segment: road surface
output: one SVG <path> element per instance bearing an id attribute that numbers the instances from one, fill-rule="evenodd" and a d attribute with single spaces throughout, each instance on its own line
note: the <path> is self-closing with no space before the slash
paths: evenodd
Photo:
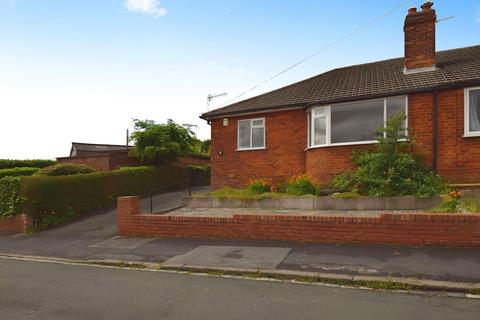
<path id="1" fill-rule="evenodd" d="M 209 319 L 274 319 L 278 320 L 307 319 L 423 319 L 476 319 L 480 319 L 480 300 L 369 291 L 298 284 L 211 277 L 181 274 L 103 268 L 99 267 L 58 264 L 43 262 L 19 261 L 0 258 L 0 316 L 1 320 L 20 319 L 116 319 L 180 319 Z"/>

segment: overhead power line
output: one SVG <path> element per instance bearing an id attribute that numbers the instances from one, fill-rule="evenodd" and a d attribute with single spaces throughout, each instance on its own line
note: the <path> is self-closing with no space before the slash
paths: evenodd
<path id="1" fill-rule="evenodd" d="M 357 33 L 361 31 L 370 27 L 398 10 L 403 7 L 412 2 L 412 0 L 408 0 L 402 2 L 393 8 L 382 14 L 383 15 L 378 16 L 364 24 L 360 25 L 354 29 L 350 32 L 341 37 L 340 37 L 316 51 L 293 64 L 277 73 L 266 79 L 262 82 L 241 93 L 223 104 L 222 107 L 229 104 L 265 84 L 286 73 L 302 64 L 316 56 L 322 52 L 348 39 Z"/>

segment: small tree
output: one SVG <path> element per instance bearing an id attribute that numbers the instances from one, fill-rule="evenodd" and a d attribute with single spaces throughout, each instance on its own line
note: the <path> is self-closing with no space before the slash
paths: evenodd
<path id="1" fill-rule="evenodd" d="M 193 131 L 192 132 L 193 125 L 186 124 L 182 125 L 176 124 L 171 118 L 165 123 L 158 124 L 151 120 L 142 120 L 134 119 L 134 131 L 131 135 L 130 139 L 135 143 L 135 148 L 131 151 L 131 155 L 135 156 L 144 164 L 158 164 L 169 163 L 173 161 L 179 156 L 190 153 L 195 152 L 198 139 L 197 140 Z"/>
<path id="2" fill-rule="evenodd" d="M 332 183 L 333 187 L 356 192 L 370 196 L 403 196 L 414 195 L 420 198 L 425 198 L 441 194 L 445 190 L 445 186 L 440 177 L 426 167 L 422 158 L 413 152 L 413 138 L 406 139 L 404 124 L 405 116 L 401 114 L 389 119 L 385 128 L 379 129 L 378 143 L 373 149 L 365 151 L 353 151 L 352 160 L 356 166 L 355 170 L 345 172 L 335 178 Z"/>

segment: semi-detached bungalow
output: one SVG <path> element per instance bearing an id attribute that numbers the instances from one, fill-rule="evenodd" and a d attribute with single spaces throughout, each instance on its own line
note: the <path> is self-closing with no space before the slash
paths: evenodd
<path id="1" fill-rule="evenodd" d="M 405 57 L 336 69 L 265 94 L 205 113 L 200 117 L 211 123 L 212 151 L 212 187 L 243 186 L 252 178 L 269 178 L 276 182 L 284 181 L 293 175 L 305 172 L 325 183 L 342 171 L 352 167 L 351 156 L 352 150 L 362 148 L 375 143 L 375 129 L 383 125 L 388 117 L 400 112 L 406 113 L 408 132 L 416 139 L 416 151 L 423 155 L 428 164 L 448 181 L 459 183 L 480 182 L 480 46 L 469 47 L 436 52 L 435 47 L 436 14 L 431 2 L 425 2 L 419 11 L 414 8 L 409 9 L 404 25 L 405 45 Z"/>

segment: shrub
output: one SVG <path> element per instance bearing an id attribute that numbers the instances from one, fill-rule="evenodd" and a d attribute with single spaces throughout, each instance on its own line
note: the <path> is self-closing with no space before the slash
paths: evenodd
<path id="1" fill-rule="evenodd" d="M 441 194 L 445 189 L 445 185 L 440 177 L 426 167 L 421 157 L 413 153 L 413 140 L 405 140 L 404 116 L 400 115 L 388 120 L 386 128 L 378 130 L 383 134 L 378 139 L 379 143 L 374 148 L 364 151 L 353 151 L 352 160 L 357 166 L 356 170 L 346 172 L 334 178 L 332 182 L 333 187 L 349 191 L 357 192 L 363 195 L 379 197 L 404 196 L 416 196 L 420 198 L 426 198 Z"/>
<path id="2" fill-rule="evenodd" d="M 11 177 L 24 176 L 28 176 L 32 175 L 41 169 L 37 168 L 31 167 L 19 167 L 21 168 L 1 169 L 0 170 L 0 179 L 4 177 L 11 176 Z"/>
<path id="3" fill-rule="evenodd" d="M 443 198 L 442 203 L 441 203 L 436 211 L 441 212 L 453 213 L 461 211 L 465 211 L 462 205 L 461 200 L 461 196 L 460 192 L 456 191 L 453 191 L 443 196 Z"/>
<path id="4" fill-rule="evenodd" d="M 311 177 L 307 174 L 301 174 L 292 177 L 289 179 L 285 188 L 285 192 L 289 194 L 296 195 L 316 194 L 316 184 Z"/>
<path id="5" fill-rule="evenodd" d="M 0 217 L 9 217 L 19 212 L 22 201 L 19 191 L 21 179 L 20 177 L 6 177 L 0 179 Z"/>
<path id="6" fill-rule="evenodd" d="M 23 212 L 32 215 L 39 224 L 44 226 L 50 221 L 62 222 L 67 218 L 93 212 L 98 209 L 109 207 L 115 203 L 117 196 L 144 195 L 155 189 L 169 186 L 183 179 L 188 172 L 185 168 L 177 166 L 163 166 L 161 167 L 126 167 L 118 170 L 105 172 L 97 172 L 86 174 L 59 176 L 35 175 L 23 178 L 20 188 L 20 194 L 25 200 L 22 206 Z M 206 184 L 208 181 L 197 181 L 197 184 Z M 203 170 L 203 177 L 208 177 Z M 196 172 L 198 169 L 188 169 Z"/>
<path id="7" fill-rule="evenodd" d="M 65 164 L 58 164 L 44 168 L 37 172 L 35 175 L 56 176 L 74 175 L 79 174 L 85 174 L 94 172 L 94 169 L 86 165 L 63 163 Z"/>
<path id="8" fill-rule="evenodd" d="M 255 179 L 249 181 L 246 190 L 254 194 L 260 194 L 270 192 L 272 188 L 272 183 L 270 180 L 266 179 Z"/>
<path id="9" fill-rule="evenodd" d="M 55 161 L 51 160 L 22 160 L 4 159 L 0 159 L 0 169 L 7 169 L 25 167 L 29 167 L 42 168 L 50 166 L 56 163 Z"/>

